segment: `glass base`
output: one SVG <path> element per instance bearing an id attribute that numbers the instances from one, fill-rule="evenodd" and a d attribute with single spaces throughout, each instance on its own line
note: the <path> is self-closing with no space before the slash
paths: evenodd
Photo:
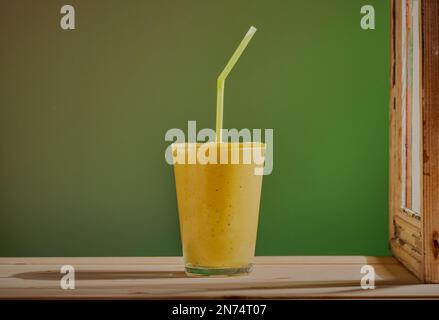
<path id="1" fill-rule="evenodd" d="M 186 265 L 185 269 L 187 275 L 192 276 L 240 276 L 247 275 L 251 272 L 252 268 L 252 264 L 250 264 L 245 266 L 236 268 L 216 268 L 196 266 Z"/>

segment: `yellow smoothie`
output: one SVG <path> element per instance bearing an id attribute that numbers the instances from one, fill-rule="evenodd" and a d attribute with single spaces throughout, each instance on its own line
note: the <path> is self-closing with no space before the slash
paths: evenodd
<path id="1" fill-rule="evenodd" d="M 188 273 L 193 269 L 209 270 L 205 273 L 217 269 L 236 269 L 243 270 L 242 274 L 249 271 L 254 255 L 257 231 L 262 180 L 262 175 L 255 175 L 255 168 L 262 166 L 253 162 L 248 164 L 242 164 L 244 150 L 252 152 L 256 149 L 263 156 L 265 149 L 265 145 L 261 143 L 221 143 L 216 146 L 218 158 L 218 164 L 184 164 L 174 164 L 174 169 L 176 185 L 183 253 Z M 200 144 L 177 144 L 173 146 L 174 156 L 176 151 L 183 152 L 187 160 L 190 154 L 198 151 Z M 219 164 L 221 149 L 228 149 L 227 164 Z M 240 156 L 239 164 L 231 164 L 231 152 L 238 152 Z"/>

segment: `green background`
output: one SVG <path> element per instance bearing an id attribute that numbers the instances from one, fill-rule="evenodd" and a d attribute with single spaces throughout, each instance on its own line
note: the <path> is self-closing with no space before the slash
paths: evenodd
<path id="1" fill-rule="evenodd" d="M 274 128 L 274 172 L 264 178 L 257 248 L 257 255 L 387 255 L 387 217 L 389 45 L 389 2 L 384 0 L 194 1 L 173 0 L 161 1 L 70 1 L 76 11 L 76 31 L 63 31 L 59 26 L 61 7 L 66 1 L 0 1 L 0 256 L 144 256 L 181 255 L 173 169 L 164 160 L 166 130 L 173 128 L 187 129 L 187 120 L 197 120 L 198 128 L 215 127 L 216 78 L 249 27 L 254 24 L 259 30 L 227 80 L 224 125 L 229 128 Z M 376 12 L 376 31 L 360 29 L 360 8 L 366 4 L 374 5 Z"/>

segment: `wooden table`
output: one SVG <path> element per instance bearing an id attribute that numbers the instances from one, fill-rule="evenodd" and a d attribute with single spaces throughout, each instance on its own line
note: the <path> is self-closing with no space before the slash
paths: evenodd
<path id="1" fill-rule="evenodd" d="M 25 298 L 30 299 L 52 298 L 61 299 L 81 298 L 104 299 L 159 299 L 164 298 L 181 299 L 232 298 L 247 299 L 272 298 L 276 299 L 293 298 L 412 298 L 439 298 L 439 285 L 423 285 L 397 261 L 391 257 L 372 257 L 357 256 L 353 257 L 256 257 L 254 272 L 249 276 L 237 277 L 197 278 L 187 277 L 184 271 L 181 257 L 129 258 L 0 258 L 0 298 L 5 299 Z M 374 266 L 376 274 L 375 290 L 364 290 L 360 288 L 361 268 L 365 264 Z M 63 290 L 60 286 L 60 280 L 64 274 L 59 273 L 62 265 L 72 265 L 75 269 L 76 288 L 72 290 Z"/>

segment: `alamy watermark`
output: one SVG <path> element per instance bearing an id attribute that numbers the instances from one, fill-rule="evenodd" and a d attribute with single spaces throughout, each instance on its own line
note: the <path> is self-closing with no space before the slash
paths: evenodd
<path id="1" fill-rule="evenodd" d="M 376 275 L 374 267 L 370 265 L 363 265 L 361 269 L 360 273 L 365 275 L 361 278 L 360 284 L 362 289 L 365 290 L 371 290 L 375 289 L 375 281 Z"/>
<path id="2" fill-rule="evenodd" d="M 60 287 L 65 290 L 74 289 L 75 289 L 75 269 L 73 266 L 69 265 L 63 265 L 60 269 L 60 273 L 65 275 L 61 278 L 60 283 Z"/>
<path id="3" fill-rule="evenodd" d="M 184 131 L 178 128 L 173 128 L 168 130 L 165 135 L 165 141 L 172 142 L 167 148 L 165 152 L 165 158 L 167 163 L 171 165 L 176 164 L 199 164 L 203 165 L 212 164 L 252 164 L 256 165 L 254 171 L 255 175 L 268 175 L 272 173 L 273 169 L 273 129 L 249 129 L 245 128 L 238 131 L 238 129 L 222 129 L 221 132 L 222 141 L 226 143 L 224 148 L 216 142 L 216 133 L 213 129 L 207 128 L 202 129 L 197 133 L 196 121 L 188 121 L 188 132 L 187 140 Z M 233 147 L 234 144 L 243 143 L 237 147 Z M 262 141 L 262 130 L 264 133 L 264 141 Z"/>

